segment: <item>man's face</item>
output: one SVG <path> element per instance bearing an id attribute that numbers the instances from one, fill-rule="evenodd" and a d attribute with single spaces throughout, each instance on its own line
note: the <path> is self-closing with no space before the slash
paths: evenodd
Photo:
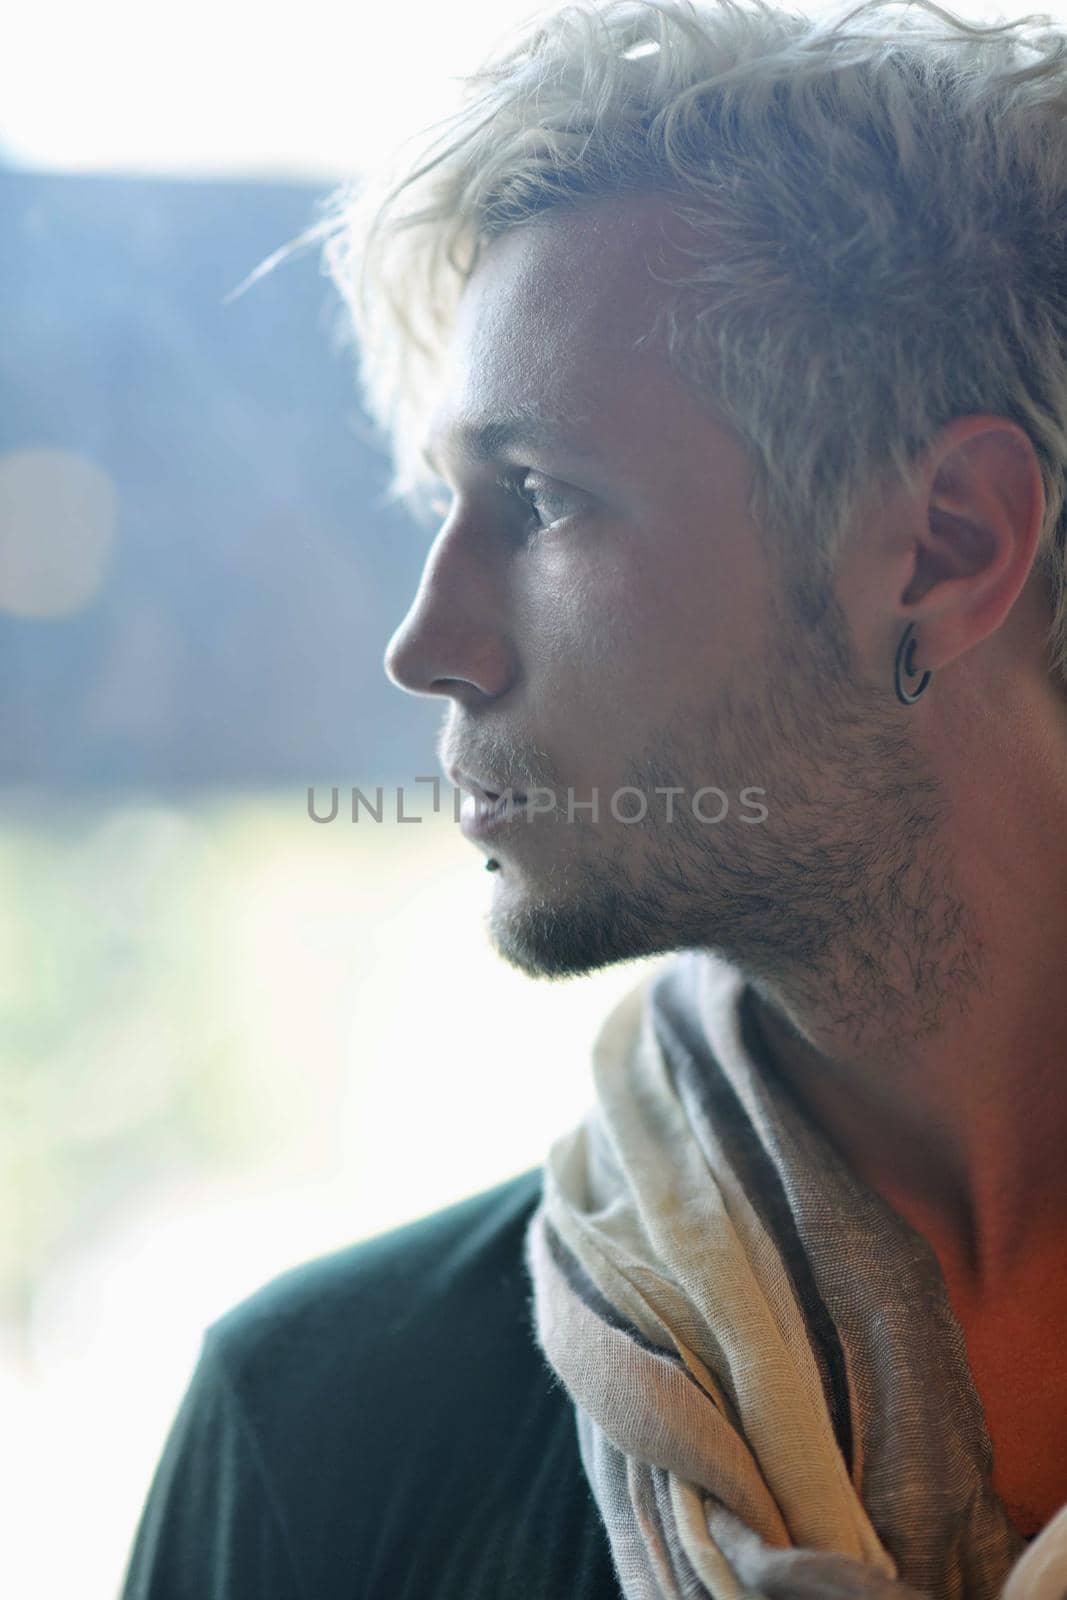
<path id="1" fill-rule="evenodd" d="M 529 974 L 581 973 L 629 957 L 700 945 L 764 972 L 816 957 L 854 873 L 852 858 L 869 831 L 886 761 L 902 758 L 901 739 L 849 682 L 847 632 L 834 602 L 818 630 L 803 628 L 747 508 L 751 469 L 741 445 L 647 338 L 659 288 L 647 272 L 648 259 L 662 263 L 662 206 L 633 199 L 546 218 L 495 240 L 466 288 L 452 344 L 448 374 L 426 442 L 450 492 L 449 512 L 430 552 L 416 599 L 389 647 L 386 670 L 402 687 L 448 700 L 441 758 L 493 790 L 540 795 L 501 827 L 472 846 L 497 859 L 488 929 L 501 955 Z M 542 423 L 503 431 L 520 414 Z"/>

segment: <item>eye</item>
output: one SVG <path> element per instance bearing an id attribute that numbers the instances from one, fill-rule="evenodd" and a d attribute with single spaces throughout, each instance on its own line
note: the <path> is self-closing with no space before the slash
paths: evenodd
<path id="1" fill-rule="evenodd" d="M 526 533 L 546 530 L 566 520 L 574 511 L 573 497 L 553 491 L 551 480 L 543 479 L 539 474 L 523 469 L 494 477 L 493 485 L 514 503 Z M 424 502 L 430 513 L 442 522 L 448 519 L 455 504 L 455 495 L 447 483 L 439 479 L 432 487 L 431 497 Z"/>
<path id="2" fill-rule="evenodd" d="M 510 496 L 518 501 L 528 514 L 527 520 L 536 528 L 547 528 L 565 520 L 571 508 L 562 496 L 553 493 L 547 481 L 540 478 L 538 474 L 527 471 L 498 477 L 497 486 Z"/>

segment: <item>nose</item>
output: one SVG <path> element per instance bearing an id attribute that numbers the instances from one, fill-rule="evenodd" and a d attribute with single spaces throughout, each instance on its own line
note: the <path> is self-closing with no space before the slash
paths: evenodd
<path id="1" fill-rule="evenodd" d="M 506 630 L 505 574 L 467 524 L 454 511 L 431 546 L 413 604 L 387 645 L 383 666 L 390 680 L 409 693 L 474 698 L 477 693 L 494 698 L 509 689 L 515 673 L 514 655 Z"/>

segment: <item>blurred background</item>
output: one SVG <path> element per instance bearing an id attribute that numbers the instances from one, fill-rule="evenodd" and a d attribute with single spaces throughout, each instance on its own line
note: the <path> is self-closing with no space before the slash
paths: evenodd
<path id="1" fill-rule="evenodd" d="M 384 503 L 387 464 L 361 411 L 339 300 L 313 251 L 291 258 L 236 298 L 226 298 L 259 263 L 319 217 L 322 199 L 413 129 L 452 109 L 458 75 L 528 8 L 506 1 L 273 9 L 227 0 L 171 8 L 102 1 L 8 9 L 0 35 L 0 1213 L 0 1591 L 21 1600 L 114 1597 L 149 1479 L 208 1322 L 279 1270 L 463 1197 L 535 1164 L 589 1100 L 588 1047 L 608 1000 L 635 980 L 632 968 L 557 987 L 527 982 L 493 956 L 482 927 L 492 881 L 452 820 L 451 788 L 435 817 L 427 784 L 443 707 L 400 694 L 382 672 L 384 646 L 409 605 L 432 534 Z M 348 790 L 386 793 L 384 822 L 349 821 Z M 334 824 L 308 820 L 307 788 L 327 815 L 331 785 L 343 793 Z M 397 785 L 420 824 L 396 824 Z"/>
<path id="2" fill-rule="evenodd" d="M 493 956 L 482 925 L 492 881 L 452 820 L 451 790 L 434 816 L 427 784 L 443 707 L 402 695 L 382 674 L 383 647 L 409 605 L 431 536 L 385 502 L 387 465 L 361 412 L 340 303 L 313 250 L 290 258 L 235 299 L 228 297 L 256 266 L 312 222 L 335 185 L 456 103 L 456 78 L 532 7 L 507 0 L 272 8 L 231 0 L 163 7 L 100 0 L 9 9 L 0 32 L 0 1199 L 0 1500 L 0 1590 L 12 1596 L 112 1600 L 144 1495 L 206 1324 L 277 1271 L 465 1196 L 535 1164 L 590 1100 L 589 1047 L 604 1010 L 641 974 L 631 966 L 560 986 L 530 983 Z M 347 793 L 384 785 L 385 821 L 348 821 Z M 325 815 L 336 784 L 342 805 L 329 826 L 308 819 L 309 785 Z M 398 825 L 392 798 L 402 783 L 417 826 Z"/>

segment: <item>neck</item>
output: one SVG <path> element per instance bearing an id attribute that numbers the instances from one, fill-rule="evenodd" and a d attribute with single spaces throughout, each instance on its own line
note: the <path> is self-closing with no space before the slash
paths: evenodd
<path id="1" fill-rule="evenodd" d="M 908 943 L 916 918 L 903 913 L 873 971 L 870 948 L 829 950 L 820 975 L 792 973 L 754 982 L 757 1015 L 776 1068 L 793 1094 L 857 1173 L 931 1242 L 957 1292 L 974 1306 L 993 1305 L 1038 1260 L 1062 1259 L 1067 1221 L 1067 1010 L 1067 791 L 1059 745 L 1032 726 L 1021 740 L 1017 726 L 974 781 L 973 746 L 954 768 L 948 751 L 944 832 L 921 847 L 912 868 L 924 887 L 914 902 L 928 905 L 933 862 L 937 915 L 952 934 L 931 939 Z M 910 897 L 893 885 L 906 914 Z M 1020 763 L 1020 742 L 1033 759 Z"/>

